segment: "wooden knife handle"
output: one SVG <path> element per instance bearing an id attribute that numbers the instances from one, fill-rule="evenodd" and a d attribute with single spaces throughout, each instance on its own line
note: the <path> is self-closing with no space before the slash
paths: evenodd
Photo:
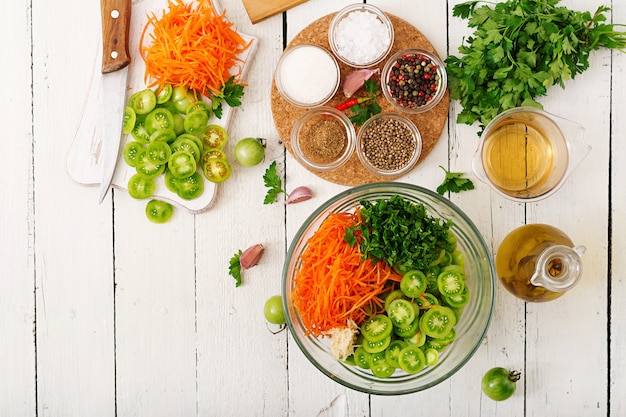
<path id="1" fill-rule="evenodd" d="M 128 65 L 131 61 L 128 47 L 131 11 L 131 0 L 101 0 L 102 33 L 103 45 L 102 68 L 102 73 L 108 73 L 116 71 Z"/>

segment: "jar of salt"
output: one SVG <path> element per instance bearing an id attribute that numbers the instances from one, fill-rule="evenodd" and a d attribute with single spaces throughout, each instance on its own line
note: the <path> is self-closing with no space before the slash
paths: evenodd
<path id="1" fill-rule="evenodd" d="M 282 97 L 293 105 L 300 107 L 314 107 L 323 105 L 333 97 L 340 85 L 340 70 L 336 60 L 330 52 L 317 45 L 304 44 L 287 49 L 279 61 L 274 76 L 277 88 Z"/>
<path id="2" fill-rule="evenodd" d="M 332 52 L 343 62 L 353 67 L 360 68 L 370 67 L 379 63 L 387 56 L 393 46 L 394 36 L 393 26 L 388 16 L 378 8 L 369 4 L 363 4 L 359 3 L 348 6 L 338 12 L 331 22 L 328 35 Z"/>

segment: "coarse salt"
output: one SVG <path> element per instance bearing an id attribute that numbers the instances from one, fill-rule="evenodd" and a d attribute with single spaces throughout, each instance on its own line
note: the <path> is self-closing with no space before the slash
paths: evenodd
<path id="1" fill-rule="evenodd" d="M 339 72 L 337 64 L 333 57 L 325 49 L 312 45 L 302 45 L 288 52 L 283 58 L 279 68 L 279 81 L 284 94 L 288 96 L 291 100 L 306 105 L 320 104 L 331 97 L 335 92 L 339 83 Z"/>
<path id="2" fill-rule="evenodd" d="M 365 10 L 362 11 L 359 10 L 348 13 L 344 18 L 340 20 L 336 26 L 334 34 L 334 41 L 337 54 L 346 60 L 356 64 L 365 64 L 377 61 L 382 58 L 389 48 L 392 41 L 390 32 L 387 26 L 380 20 L 376 14 Z"/>

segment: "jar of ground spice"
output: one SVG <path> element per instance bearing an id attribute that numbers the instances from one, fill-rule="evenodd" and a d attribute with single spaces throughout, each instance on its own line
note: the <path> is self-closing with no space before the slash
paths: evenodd
<path id="1" fill-rule="evenodd" d="M 349 160 L 354 151 L 356 134 L 353 125 L 345 114 L 333 108 L 323 106 L 306 110 L 295 122 L 291 132 L 290 141 L 294 155 L 305 167 L 315 171 L 330 171 L 336 169 Z"/>
<path id="2" fill-rule="evenodd" d="M 391 57 L 386 63 L 381 74 L 381 84 L 383 93 L 389 103 L 398 111 L 414 114 L 427 111 L 435 107 L 445 95 L 447 84 L 447 74 L 443 63 L 436 54 L 422 49 L 407 49 L 398 52 Z"/>
<path id="3" fill-rule="evenodd" d="M 385 112 L 376 115 L 366 121 L 361 127 L 358 133 L 356 146 L 359 159 L 365 168 L 373 174 L 384 177 L 398 177 L 410 171 L 416 164 L 421 153 L 422 145 L 421 135 L 413 122 L 405 116 L 397 113 Z"/>

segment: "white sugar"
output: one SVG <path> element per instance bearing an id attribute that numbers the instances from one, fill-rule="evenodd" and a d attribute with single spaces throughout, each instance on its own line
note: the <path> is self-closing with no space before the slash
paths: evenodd
<path id="1" fill-rule="evenodd" d="M 305 104 L 311 104 L 319 102 L 328 97 L 335 91 L 338 83 L 338 77 L 336 64 L 333 58 L 324 50 L 318 47 L 310 45 L 304 45 L 292 50 L 284 57 L 280 67 L 280 79 L 284 92 L 295 101 Z"/>
<path id="2" fill-rule="evenodd" d="M 363 64 L 377 60 L 386 52 L 391 42 L 391 37 L 388 29 L 385 25 L 375 14 L 368 11 L 352 11 L 337 24 L 334 35 L 334 41 L 338 54 L 347 60 L 357 64 Z"/>

